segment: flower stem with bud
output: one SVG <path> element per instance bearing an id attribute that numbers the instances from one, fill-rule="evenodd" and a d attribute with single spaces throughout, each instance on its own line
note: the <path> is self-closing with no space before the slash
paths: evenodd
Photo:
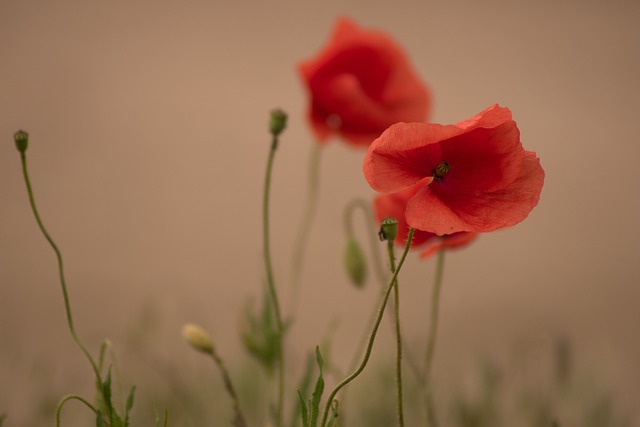
<path id="1" fill-rule="evenodd" d="M 233 403 L 234 417 L 232 425 L 236 427 L 246 427 L 247 425 L 243 414 L 240 407 L 238 398 L 229 373 L 221 358 L 216 351 L 211 338 L 202 328 L 194 324 L 187 324 L 183 326 L 182 333 L 184 340 L 196 350 L 210 356 L 216 364 L 222 376 L 223 382 L 227 393 L 231 398 Z"/>
<path id="2" fill-rule="evenodd" d="M 22 130 L 20 130 L 14 134 L 14 140 L 17 148 L 20 153 L 24 179 L 27 189 L 29 201 L 34 215 L 38 225 L 45 238 L 53 249 L 57 257 L 59 273 L 59 278 L 61 285 L 65 307 L 68 327 L 73 339 L 85 355 L 89 361 L 95 374 L 99 392 L 101 394 L 102 386 L 102 380 L 98 366 L 89 352 L 76 333 L 72 315 L 70 302 L 66 285 L 62 255 L 58 247 L 46 229 L 39 214 L 35 201 L 32 188 L 29 177 L 27 168 L 26 151 L 28 147 L 28 133 Z"/>
<path id="3" fill-rule="evenodd" d="M 396 335 L 396 373 L 397 395 L 398 422 L 400 427 L 404 427 L 403 402 L 402 369 L 402 339 L 399 314 L 399 291 L 398 280 L 393 281 L 394 295 L 394 323 Z M 379 235 L 381 239 L 387 241 L 387 250 L 389 258 L 390 270 L 393 275 L 396 269 L 393 243 L 397 235 L 398 223 L 394 218 L 388 217 L 383 220 Z"/>
<path id="4" fill-rule="evenodd" d="M 324 427 L 327 425 L 328 413 L 338 392 L 352 381 L 359 376 L 366 366 L 370 357 L 377 333 L 392 289 L 399 273 L 403 265 L 411 245 L 415 229 L 410 228 L 405 248 L 396 269 L 391 278 L 386 290 L 368 341 L 363 360 L 357 369 L 335 387 L 329 396 L 325 405 L 321 422 L 319 427 Z"/>
<path id="5" fill-rule="evenodd" d="M 270 125 L 270 131 L 272 135 L 272 140 L 267 163 L 267 167 L 265 176 L 263 200 L 263 251 L 268 290 L 270 295 L 274 310 L 277 326 L 278 344 L 277 348 L 278 356 L 278 399 L 276 417 L 276 427 L 282 427 L 282 421 L 284 394 L 284 361 L 283 336 L 284 328 L 277 294 L 273 275 L 270 251 L 269 220 L 269 200 L 272 170 L 274 158 L 280 135 L 286 126 L 287 115 L 281 110 L 275 110 L 271 112 Z"/>

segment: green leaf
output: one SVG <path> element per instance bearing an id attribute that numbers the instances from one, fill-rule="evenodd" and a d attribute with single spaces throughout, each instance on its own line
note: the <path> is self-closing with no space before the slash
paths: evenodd
<path id="1" fill-rule="evenodd" d="M 107 412 L 105 415 L 109 416 L 113 411 L 112 403 L 111 398 L 112 393 L 111 392 L 111 371 L 109 367 L 105 380 L 102 385 L 102 393 Z"/>
<path id="2" fill-rule="evenodd" d="M 5 413 L 1 413 L 0 416 L 0 427 L 1 427 L 4 421 L 7 417 L 7 414 Z"/>
<path id="3" fill-rule="evenodd" d="M 300 391 L 298 389 L 299 404 L 299 408 L 300 408 L 303 425 L 303 427 L 309 427 L 309 422 L 308 411 L 307 406 L 303 397 Z"/>
<path id="4" fill-rule="evenodd" d="M 102 387 L 105 408 L 108 414 L 104 414 L 108 417 L 110 427 L 124 427 L 124 423 L 120 417 L 117 414 L 112 404 L 111 376 L 111 368 L 107 372 L 107 377 L 106 377 Z"/>
<path id="5" fill-rule="evenodd" d="M 312 395 L 311 408 L 310 427 L 317 427 L 320 410 L 320 403 L 324 389 L 323 368 L 323 361 L 321 356 L 320 351 L 318 346 L 316 346 L 316 358 L 319 370 L 319 374 L 316 383 L 314 391 Z"/>
<path id="6" fill-rule="evenodd" d="M 99 427 L 106 427 L 106 426 L 102 412 L 99 410 L 98 409 L 96 420 L 96 426 Z"/>
<path id="7" fill-rule="evenodd" d="M 129 413 L 133 407 L 134 403 L 134 398 L 136 386 L 132 386 L 132 387 L 128 396 L 126 404 L 125 413 L 124 427 L 128 427 L 129 423 Z"/>
<path id="8" fill-rule="evenodd" d="M 279 349 L 279 337 L 275 318 L 268 293 L 265 288 L 260 314 L 254 314 L 250 305 L 245 309 L 246 327 L 242 332 L 242 342 L 247 352 L 257 360 L 270 375 L 274 372 L 277 361 L 277 357 Z"/>
<path id="9" fill-rule="evenodd" d="M 304 372 L 299 383 L 297 388 L 298 392 L 301 396 L 307 396 L 310 390 L 313 371 L 314 365 L 314 359 L 312 355 L 308 354 Z M 300 402 L 296 402 L 293 408 L 290 425 L 293 427 L 299 426 L 297 421 L 301 411 L 301 406 Z M 303 405 L 305 403 L 303 399 L 302 401 Z"/>

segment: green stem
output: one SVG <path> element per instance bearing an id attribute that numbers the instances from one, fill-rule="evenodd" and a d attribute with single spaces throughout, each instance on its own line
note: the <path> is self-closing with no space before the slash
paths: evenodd
<path id="1" fill-rule="evenodd" d="M 410 228 L 406 245 L 397 267 L 390 281 L 386 290 L 374 324 L 369 339 L 363 360 L 360 365 L 355 371 L 336 386 L 329 396 L 324 408 L 322 420 L 320 427 L 325 427 L 329 411 L 333 401 L 338 392 L 357 377 L 364 369 L 368 363 L 379 326 L 384 313 L 389 296 L 399 273 L 403 265 L 409 250 L 415 229 Z"/>
<path id="2" fill-rule="evenodd" d="M 278 346 L 278 365 L 279 370 L 278 383 L 278 401 L 276 419 L 276 427 L 282 427 L 282 418 L 284 394 L 284 362 L 283 339 L 283 325 L 278 297 L 275 288 L 270 251 L 269 228 L 269 198 L 272 170 L 274 158 L 278 143 L 278 137 L 274 134 L 272 141 L 267 164 L 264 187 L 263 210 L 263 246 L 264 260 L 267 278 L 267 283 L 269 292 L 274 309 L 277 324 Z"/>
<path id="3" fill-rule="evenodd" d="M 71 307 L 67 290 L 64 272 L 64 267 L 61 253 L 54 241 L 47 231 L 42 221 L 36 206 L 30 181 L 27 169 L 26 153 L 21 151 L 21 158 L 23 173 L 28 193 L 30 204 L 36 220 L 41 231 L 50 245 L 53 249 L 56 255 L 58 263 L 59 275 L 64 301 L 68 325 L 71 334 L 74 340 L 88 359 L 93 369 L 99 386 L 98 389 L 102 389 L 102 382 L 100 373 L 96 364 L 89 352 L 79 338 L 76 333 L 72 316 Z"/>
<path id="4" fill-rule="evenodd" d="M 232 425 L 236 427 L 246 427 L 247 425 L 239 404 L 239 401 L 231 380 L 229 373 L 220 357 L 213 348 L 210 353 L 210 354 L 222 375 L 225 389 L 231 398 L 233 403 L 234 417 Z"/>
<path id="5" fill-rule="evenodd" d="M 55 415 L 56 413 L 56 427 L 60 427 L 60 422 L 61 412 L 63 407 L 67 401 L 72 400 L 77 400 L 83 403 L 95 413 L 97 414 L 98 410 L 85 399 L 77 395 L 68 395 L 63 397 L 57 405 Z"/>
<path id="6" fill-rule="evenodd" d="M 438 425 L 435 413 L 435 407 L 431 391 L 431 369 L 437 335 L 439 312 L 439 306 L 440 292 L 442 283 L 444 264 L 444 249 L 440 249 L 437 255 L 436 270 L 432 294 L 430 324 L 426 353 L 424 369 L 424 381 L 423 385 L 426 395 L 426 404 L 428 421 L 430 426 L 435 427 Z"/>
<path id="7" fill-rule="evenodd" d="M 398 282 L 396 279 L 393 284 L 394 292 L 394 320 L 396 336 L 396 371 L 397 393 L 397 405 L 399 426 L 404 427 L 403 404 L 402 368 L 402 338 L 400 326 L 399 309 L 399 287 Z M 394 273 L 396 268 L 395 263 L 395 257 L 393 247 L 393 241 L 389 240 L 387 244 L 388 253 L 391 273 Z"/>
<path id="8" fill-rule="evenodd" d="M 311 227 L 317 211 L 317 207 L 319 196 L 320 172 L 320 165 L 322 149 L 322 145 L 315 142 L 312 146 L 309 159 L 308 174 L 308 182 L 306 203 L 303 214 L 303 219 L 299 229 L 294 246 L 291 277 L 294 306 L 295 308 L 295 301 L 299 287 L 304 258 L 310 234 Z"/>

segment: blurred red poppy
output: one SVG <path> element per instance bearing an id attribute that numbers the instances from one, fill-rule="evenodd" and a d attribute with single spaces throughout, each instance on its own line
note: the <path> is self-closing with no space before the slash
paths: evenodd
<path id="1" fill-rule="evenodd" d="M 365 158 L 363 168 L 366 179 L 373 189 L 386 193 L 397 192 L 420 183 L 414 196 L 408 200 L 405 215 L 408 225 L 417 229 L 443 235 L 464 231 L 473 232 L 486 232 L 517 224 L 525 219 L 538 202 L 544 180 L 544 172 L 535 153 L 525 150 L 520 141 L 520 134 L 509 109 L 494 105 L 468 120 L 452 125 L 442 125 L 422 123 L 400 123 L 393 125 L 371 144 Z"/>
<path id="2" fill-rule="evenodd" d="M 424 180 L 418 181 L 418 183 L 399 192 L 379 195 L 375 198 L 373 203 L 376 218 L 379 222 L 390 215 L 398 221 L 398 233 L 394 242 L 400 246 L 405 246 L 408 235 L 409 227 L 405 218 L 405 213 L 407 202 L 424 185 Z M 420 257 L 424 259 L 429 257 L 436 253 L 439 249 L 450 249 L 463 247 L 470 243 L 477 238 L 478 233 L 468 232 L 460 232 L 449 235 L 439 236 L 433 233 L 420 230 L 415 230 L 412 242 L 412 249 L 422 249 Z"/>
<path id="3" fill-rule="evenodd" d="M 300 64 L 299 70 L 306 84 L 310 98 L 308 117 L 318 141 L 324 144 L 332 134 L 338 134 L 348 143 L 365 148 L 387 128 L 395 122 L 421 122 L 427 119 L 430 108 L 430 92 L 413 70 L 405 53 L 388 35 L 379 31 L 362 29 L 349 19 L 341 18 L 337 22 L 333 33 L 328 43 L 316 57 Z"/>

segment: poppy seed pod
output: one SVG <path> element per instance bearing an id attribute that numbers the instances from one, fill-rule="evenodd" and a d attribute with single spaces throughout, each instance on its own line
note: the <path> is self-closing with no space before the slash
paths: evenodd
<path id="1" fill-rule="evenodd" d="M 397 236 L 398 230 L 398 222 L 394 217 L 388 216 L 382 220 L 380 229 L 379 234 L 380 240 L 383 241 L 393 242 Z"/>

